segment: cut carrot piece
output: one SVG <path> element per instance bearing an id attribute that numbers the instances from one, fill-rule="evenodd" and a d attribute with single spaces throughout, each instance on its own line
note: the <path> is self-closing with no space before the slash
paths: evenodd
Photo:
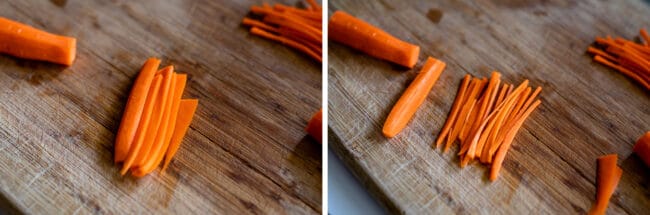
<path id="1" fill-rule="evenodd" d="M 154 58 L 150 58 L 145 63 L 141 69 L 129 96 L 116 137 L 114 151 L 114 157 L 115 163 L 123 162 L 127 155 L 130 149 L 140 122 L 147 99 L 148 92 L 150 91 L 152 81 L 160 63 L 160 60 Z"/>
<path id="2" fill-rule="evenodd" d="M 471 78 L 471 76 L 466 74 L 463 80 L 459 89 L 458 95 L 454 101 L 452 105 L 451 113 L 449 117 L 446 121 L 440 133 L 434 146 L 436 148 L 440 147 L 441 144 L 444 139 L 448 134 L 451 126 L 455 120 L 460 110 L 460 106 L 461 100 L 467 89 L 467 87 Z M 448 147 L 445 147 L 444 151 L 446 151 Z"/>
<path id="3" fill-rule="evenodd" d="M 0 45 L 0 52 L 22 58 L 46 61 L 61 64 L 68 66 L 72 65 L 76 54 L 76 39 L 71 37 L 60 36 L 43 31 L 15 21 L 0 17 Z"/>
<path id="4" fill-rule="evenodd" d="M 382 131 L 385 136 L 391 138 L 398 134 L 407 124 L 420 106 L 425 100 L 430 91 L 440 76 L 446 65 L 445 63 L 432 57 L 428 57 L 427 61 L 415 79 L 405 91 L 392 109 L 386 120 Z"/>
<path id="5" fill-rule="evenodd" d="M 515 136 L 525 120 L 532 112 L 535 109 L 542 103 L 538 100 L 532 104 L 524 113 L 522 117 L 518 119 L 518 120 L 513 126 L 507 134 L 502 144 L 496 154 L 494 160 L 490 169 L 490 174 L 489 179 L 492 181 L 496 180 L 497 178 L 506 154 L 510 147 Z"/>
<path id="6" fill-rule="evenodd" d="M 331 17 L 329 21 L 329 36 L 331 40 L 341 43 L 366 53 L 371 56 L 392 62 L 409 68 L 413 68 L 419 57 L 420 47 L 403 41 L 396 38 L 382 30 L 346 13 L 342 11 L 336 11 Z"/>
<path id="7" fill-rule="evenodd" d="M 309 135 L 320 143 L 322 143 L 322 109 L 321 109 L 313 115 L 309 121 L 307 126 L 305 129 Z"/>
<path id="8" fill-rule="evenodd" d="M 282 43 L 298 50 L 303 52 L 303 53 L 307 54 L 320 62 L 322 62 L 322 60 L 320 54 L 316 53 L 310 49 L 306 46 L 295 41 L 281 36 L 277 36 L 263 30 L 256 27 L 252 27 L 250 31 L 252 34 L 256 35 Z"/>
<path id="9" fill-rule="evenodd" d="M 190 125 L 198 105 L 198 100 L 194 99 L 183 99 L 180 101 L 180 105 L 177 119 L 173 134 L 170 142 L 169 147 L 166 153 L 162 171 L 166 169 L 169 163 L 177 151 Z"/>
<path id="10" fill-rule="evenodd" d="M 646 46 L 649 46 L 650 44 L 650 37 L 646 31 L 644 30 L 646 29 L 640 29 L 640 34 L 643 39 Z"/>
<path id="11" fill-rule="evenodd" d="M 636 154 L 641 158 L 648 167 L 650 167 L 650 130 L 643 135 L 643 136 L 639 138 L 634 146 L 633 151 Z"/>
<path id="12" fill-rule="evenodd" d="M 120 172 L 121 175 L 124 175 L 131 166 L 140 152 L 144 141 L 145 141 L 147 130 L 150 125 L 154 107 L 157 99 L 162 81 L 162 76 L 157 74 L 154 78 L 152 86 L 149 90 L 145 104 L 143 113 L 142 118 L 139 123 L 137 127 L 137 131 L 135 135 L 134 141 L 124 162 L 122 170 Z"/>
<path id="13" fill-rule="evenodd" d="M 617 166 L 617 154 L 612 154 L 610 155 L 602 156 L 598 158 L 597 185 L 597 191 L 595 204 L 593 205 L 588 214 L 593 215 L 597 214 L 604 215 L 608 206 L 610 199 L 616 188 L 619 182 L 622 175 L 622 169 Z"/>

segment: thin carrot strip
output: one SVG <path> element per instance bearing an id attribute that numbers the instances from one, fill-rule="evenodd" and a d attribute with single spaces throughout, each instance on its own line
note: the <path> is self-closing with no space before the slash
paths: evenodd
<path id="1" fill-rule="evenodd" d="M 650 83 L 649 83 L 645 81 L 639 76 L 633 72 L 632 72 L 609 61 L 597 55 L 597 56 L 594 57 L 594 60 L 605 65 L 615 69 L 627 76 L 631 78 L 639 83 L 644 87 L 649 90 L 650 90 Z"/>
<path id="2" fill-rule="evenodd" d="M 470 136 L 480 135 L 481 131 L 479 128 L 482 123 L 488 114 L 488 108 L 491 106 L 496 94 L 495 92 L 498 90 L 498 85 L 500 82 L 500 73 L 494 71 L 491 76 L 488 86 L 482 97 L 482 102 L 476 119 L 475 120 L 474 125 L 470 131 Z M 482 150 L 482 145 L 479 140 L 479 142 L 474 142 L 467 138 L 464 140 L 470 144 L 468 149 L 469 159 L 473 158 L 476 154 L 480 154 Z"/>
<path id="3" fill-rule="evenodd" d="M 306 23 L 301 22 L 300 19 L 293 17 L 289 14 L 277 13 L 273 12 L 263 18 L 264 22 L 281 26 L 286 26 L 298 31 L 303 31 L 310 34 L 314 35 L 316 38 L 320 39 L 322 36 L 322 31 L 319 29 Z"/>
<path id="4" fill-rule="evenodd" d="M 341 43 L 366 53 L 371 56 L 389 61 L 409 68 L 413 68 L 417 61 L 420 51 L 420 47 L 403 41 L 396 38 L 382 30 L 346 13 L 342 11 L 336 11 L 331 17 L 329 21 L 329 36 L 331 40 Z"/>
<path id="5" fill-rule="evenodd" d="M 304 53 L 319 61 L 320 62 L 322 62 L 321 56 L 310 49 L 306 46 L 296 42 L 295 41 L 281 36 L 277 36 L 263 30 L 256 27 L 252 27 L 250 31 L 252 34 L 260 36 L 269 39 L 280 42 L 291 47 L 303 52 Z"/>
<path id="6" fill-rule="evenodd" d="M 190 125 L 198 105 L 198 100 L 194 99 L 183 99 L 180 101 L 180 105 L 177 119 L 173 134 L 167 151 L 165 157 L 165 161 L 163 165 L 162 172 L 168 167 L 169 163 L 176 153 Z"/>
<path id="7" fill-rule="evenodd" d="M 473 126 L 472 115 L 472 114 L 476 114 L 473 107 L 471 111 L 466 114 L 468 114 L 466 119 L 462 126 L 458 137 L 461 142 L 464 140 L 467 135 L 469 129 Z M 476 100 L 474 105 L 477 105 L 479 92 L 480 93 L 482 91 L 487 83 L 487 79 L 481 79 L 475 87 L 470 93 L 469 97 L 468 98 Z"/>
<path id="8" fill-rule="evenodd" d="M 137 127 L 137 131 L 135 135 L 134 141 L 125 160 L 120 174 L 124 175 L 132 165 L 135 160 L 137 156 L 140 152 L 147 133 L 148 128 L 150 125 L 154 107 L 157 99 L 162 81 L 162 75 L 156 75 L 153 80 L 153 83 L 149 89 L 143 112 L 142 118 L 139 123 Z"/>
<path id="9" fill-rule="evenodd" d="M 644 30 L 646 29 L 640 29 L 640 34 L 644 41 L 644 43 L 646 46 L 650 46 L 650 36 L 648 36 L 648 33 Z"/>
<path id="10" fill-rule="evenodd" d="M 453 105 L 452 103 L 451 113 L 449 117 L 446 121 L 437 139 L 435 144 L 435 148 L 439 148 L 441 144 L 445 138 L 448 134 L 451 126 L 456 119 L 457 115 L 460 110 L 460 105 L 463 95 L 464 97 L 465 92 L 467 89 L 471 76 L 466 74 L 462 82 L 458 91 L 457 97 L 455 99 Z M 449 148 L 445 147 L 444 151 L 445 151 Z"/>
<path id="11" fill-rule="evenodd" d="M 501 89 L 499 93 L 499 95 L 496 100 L 494 105 L 497 106 L 502 103 L 503 99 L 505 98 L 505 94 L 508 88 L 508 84 L 504 84 Z"/>
<path id="12" fill-rule="evenodd" d="M 489 136 L 486 144 L 489 145 L 488 152 L 489 157 L 488 158 L 488 162 L 492 161 L 490 158 L 492 154 L 494 154 L 498 148 L 503 142 L 496 142 L 496 136 L 499 132 L 503 119 L 503 117 L 510 113 L 513 104 L 517 99 L 519 95 L 528 85 L 529 80 L 525 80 L 514 90 L 513 90 L 511 94 L 507 96 L 504 100 L 502 108 L 499 112 L 499 116 L 495 118 L 497 120 L 495 125 Z"/>
<path id="13" fill-rule="evenodd" d="M 599 55 L 613 62 L 618 62 L 618 59 L 615 57 L 606 52 L 603 51 L 590 46 L 589 48 L 588 46 L 587 52 L 591 54 L 598 55 Z"/>
<path id="14" fill-rule="evenodd" d="M 114 156 L 115 163 L 122 162 L 126 159 L 128 153 L 134 140 L 135 135 L 141 120 L 146 100 L 147 102 L 147 95 L 150 90 L 154 76 L 160 63 L 160 60 L 153 58 L 149 58 L 144 64 L 140 70 L 138 77 L 134 83 L 125 108 L 117 134 L 115 141 Z"/>
<path id="15" fill-rule="evenodd" d="M 453 124 L 452 129 L 450 132 L 451 135 L 448 137 L 447 142 L 445 148 L 449 148 L 453 142 L 457 139 L 467 118 L 468 112 L 470 107 L 468 106 L 471 106 L 467 104 L 471 101 L 470 96 L 471 92 L 475 89 L 480 82 L 480 80 L 476 78 L 473 78 L 470 82 L 468 89 L 468 93 L 466 93 L 465 97 L 461 100 L 462 102 L 460 103 L 461 107 L 460 112 L 458 118 Z"/>
<path id="16" fill-rule="evenodd" d="M 312 36 L 300 31 L 297 31 L 293 29 L 289 28 L 283 26 L 278 29 L 278 34 L 279 34 L 288 38 L 294 39 L 304 45 L 313 45 L 314 47 L 309 46 L 311 48 L 319 53 L 322 51 L 318 51 L 316 50 L 320 50 L 320 45 L 317 47 L 314 46 L 317 44 L 322 44 L 322 42 L 320 38 L 314 39 Z M 305 41 L 304 42 L 300 42 L 301 41 Z"/>
<path id="17" fill-rule="evenodd" d="M 602 156 L 597 159 L 598 163 L 597 174 L 597 191 L 595 203 L 587 214 L 593 215 L 597 214 L 604 215 L 608 206 L 610 199 L 616 188 L 619 182 L 622 175 L 622 169 L 617 166 L 617 154 L 611 154 L 609 155 Z"/>
<path id="18" fill-rule="evenodd" d="M 61 64 L 68 66 L 72 65 L 76 54 L 76 39 L 71 37 L 62 36 L 49 33 L 15 21 L 0 17 L 0 49 L 0 53 L 3 53 L 22 58 L 46 61 L 54 63 Z"/>
<path id="19" fill-rule="evenodd" d="M 162 81 L 157 99 L 155 102 L 155 107 L 153 108 L 152 119 L 151 123 L 149 126 L 145 135 L 146 137 L 144 141 L 141 149 L 138 153 L 135 160 L 132 165 L 132 167 L 138 167 L 144 165 L 146 159 L 152 155 L 152 149 L 156 145 L 155 138 L 162 129 L 162 126 L 164 122 L 163 114 L 168 100 L 172 78 L 173 70 L 173 66 L 168 66 L 163 68 L 161 72 L 162 76 Z"/>
<path id="20" fill-rule="evenodd" d="M 525 120 L 532 112 L 534 110 L 542 103 L 538 100 L 532 104 L 530 108 L 524 112 L 523 117 L 519 119 L 509 132 L 501 145 L 494 158 L 494 161 L 490 169 L 490 174 L 489 179 L 494 182 L 497 178 L 506 154 L 510 147 L 515 136 Z"/>
<path id="21" fill-rule="evenodd" d="M 279 12 L 283 12 L 287 11 L 293 13 L 302 17 L 314 20 L 319 22 L 322 20 L 322 16 L 320 12 L 319 13 L 315 13 L 311 11 L 303 10 L 281 4 L 276 4 L 273 6 L 275 10 Z"/>
<path id="22" fill-rule="evenodd" d="M 395 136 L 397 134 L 404 128 L 420 106 L 424 101 L 437 80 L 444 69 L 446 65 L 445 63 L 432 57 L 428 57 L 426 62 L 422 69 L 415 79 L 404 92 L 391 111 L 387 118 L 382 131 L 385 136 L 390 138 Z"/>
<path id="23" fill-rule="evenodd" d="M 248 18 L 244 18 L 242 21 L 242 24 L 247 26 L 256 27 L 257 27 L 263 30 L 273 33 L 279 33 L 279 28 L 271 26 L 263 22 L 262 22 Z"/>

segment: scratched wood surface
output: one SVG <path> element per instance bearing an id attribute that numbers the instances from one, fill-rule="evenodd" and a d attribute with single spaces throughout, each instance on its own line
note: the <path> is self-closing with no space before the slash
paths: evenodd
<path id="1" fill-rule="evenodd" d="M 411 71 L 370 57 L 334 42 L 329 43 L 329 107 L 330 145 L 374 196 L 391 212 L 413 214 L 585 214 L 595 198 L 596 157 L 610 153 L 617 153 L 624 173 L 608 210 L 609 214 L 647 214 L 650 209 L 650 171 L 631 151 L 634 141 L 650 127 L 650 94 L 617 72 L 593 62 L 585 51 L 596 36 L 611 35 L 634 39 L 641 27 L 650 27 L 650 3 L 638 1 L 570 1 L 559 0 L 541 1 L 354 1 L 332 0 L 329 4 L 330 15 L 336 10 L 344 10 L 422 48 L 419 65 Z M 527 77 L 533 86 L 542 86 L 541 105 L 524 124 L 507 156 L 499 179 L 491 184 L 487 179 L 488 168 L 474 163 L 461 170 L 457 157 L 451 153 L 443 154 L 430 148 L 447 116 L 463 75 L 488 76 L 492 70 L 500 70 L 506 82 L 519 83 Z M 432 56 L 447 62 L 447 67 L 429 95 L 406 129 L 394 138 L 386 140 L 381 133 L 381 128 L 392 106 L 416 74 L 426 56 Z"/>
<path id="2" fill-rule="evenodd" d="M 262 1 L 239 1 L 179 0 L 165 1 L 87 0 L 27 1 L 0 1 L 0 15 L 55 33 L 73 36 L 78 39 L 77 58 L 73 66 L 67 68 L 47 63 L 37 62 L 0 55 L 0 197 L 0 210 L 38 214 L 108 213 L 113 214 L 165 213 L 182 214 L 240 214 L 245 213 L 312 214 L 321 212 L 321 145 L 308 138 L 303 130 L 309 118 L 321 105 L 321 64 L 281 45 L 249 35 L 248 30 L 239 24 L 251 5 Z M 184 98 L 196 98 L 200 100 L 197 113 L 178 153 L 165 174 L 155 172 L 141 179 L 120 176 L 112 160 L 113 141 L 131 85 L 144 61 L 151 56 L 161 57 L 164 65 L 173 64 L 178 72 L 188 73 L 189 79 Z M 284 1 L 293 5 L 297 1 Z"/>

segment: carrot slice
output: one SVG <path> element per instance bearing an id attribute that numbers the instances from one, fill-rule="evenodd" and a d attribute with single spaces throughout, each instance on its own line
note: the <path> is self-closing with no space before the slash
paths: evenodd
<path id="1" fill-rule="evenodd" d="M 166 153 L 165 157 L 165 161 L 163 165 L 162 172 L 168 167 L 169 163 L 177 151 L 190 125 L 196 109 L 198 105 L 198 100 L 194 99 L 182 99 L 180 102 L 180 106 L 176 123 L 169 147 Z"/>
<path id="2" fill-rule="evenodd" d="M 142 67 L 130 93 L 121 121 L 116 137 L 114 149 L 115 153 L 114 157 L 115 163 L 124 161 L 130 149 L 140 122 L 147 98 L 147 95 L 150 90 L 153 79 L 160 62 L 160 60 L 153 58 L 149 58 Z"/>
<path id="3" fill-rule="evenodd" d="M 430 91 L 440 76 L 446 65 L 444 62 L 431 57 L 428 57 L 427 61 L 419 73 L 414 80 L 405 91 L 392 109 L 382 129 L 384 136 L 391 138 L 398 134 L 407 124 L 413 116 L 419 107 L 425 100 Z"/>
<path id="4" fill-rule="evenodd" d="M 643 135 L 643 136 L 639 138 L 634 146 L 633 151 L 636 154 L 641 158 L 648 167 L 650 167 L 650 130 Z"/>
<path id="5" fill-rule="evenodd" d="M 322 143 L 322 109 L 321 109 L 313 115 L 309 121 L 307 126 L 305 129 L 309 135 L 320 143 Z"/>
<path id="6" fill-rule="evenodd" d="M 590 210 L 588 214 L 592 215 L 595 214 L 600 214 L 604 215 L 608 206 L 609 201 L 617 186 L 619 182 L 622 175 L 622 169 L 617 166 L 617 156 L 618 155 L 614 154 L 598 157 L 597 190 L 596 199 L 595 203 Z"/>
<path id="7" fill-rule="evenodd" d="M 342 11 L 336 11 L 331 17 L 329 21 L 329 35 L 330 39 L 366 53 L 371 56 L 398 64 L 409 68 L 413 68 L 419 57 L 420 47 L 403 41 L 396 38 L 382 30 L 346 13 Z"/>
<path id="8" fill-rule="evenodd" d="M 494 182 L 497 178 L 506 154 L 510 147 L 515 136 L 525 120 L 532 112 L 535 109 L 541 104 L 541 101 L 537 100 L 529 107 L 513 126 L 507 134 L 504 140 L 496 154 L 494 160 L 490 169 L 490 174 L 489 179 Z"/>
<path id="9" fill-rule="evenodd" d="M 460 105 L 462 98 L 464 95 L 468 85 L 471 78 L 471 76 L 466 74 L 460 86 L 459 91 L 456 98 L 455 99 L 453 105 L 452 103 L 451 113 L 449 117 L 446 121 L 443 127 L 441 132 L 438 136 L 437 140 L 435 144 L 435 148 L 439 148 L 441 144 L 444 139 L 448 134 L 451 126 L 455 120 L 460 110 Z M 446 151 L 448 147 L 445 147 L 445 151 Z"/>
<path id="10" fill-rule="evenodd" d="M 159 93 L 162 80 L 162 75 L 156 75 L 153 80 L 152 86 L 149 90 L 145 104 L 142 118 L 139 123 L 137 127 L 137 131 L 135 135 L 134 141 L 124 162 L 122 170 L 120 172 L 121 175 L 124 175 L 131 166 L 140 152 L 147 133 L 148 128 L 150 125 L 154 107 Z"/>
<path id="11" fill-rule="evenodd" d="M 15 21 L 0 17 L 0 48 L 0 52 L 22 58 L 46 61 L 61 64 L 68 66 L 72 65 L 76 54 L 76 38 L 61 36 L 49 33 Z"/>

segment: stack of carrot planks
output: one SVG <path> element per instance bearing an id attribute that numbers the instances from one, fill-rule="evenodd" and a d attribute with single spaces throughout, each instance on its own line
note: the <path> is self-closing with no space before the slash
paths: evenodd
<path id="1" fill-rule="evenodd" d="M 501 73 L 494 71 L 489 79 L 472 78 L 469 74 L 465 76 L 462 82 L 457 96 L 453 104 L 450 115 L 446 121 L 433 147 L 437 148 L 444 144 L 445 153 L 457 139 L 460 143 L 460 165 L 464 168 L 472 159 L 478 159 L 482 163 L 491 165 L 489 178 L 492 182 L 497 179 L 503 160 L 513 141 L 515 136 L 528 116 L 541 104 L 541 100 L 536 100 L 537 95 L 541 92 L 541 87 L 537 87 L 534 91 L 528 85 L 528 79 L 516 87 L 511 84 L 501 83 Z"/>
<path id="2" fill-rule="evenodd" d="M 650 37 L 644 29 L 640 29 L 640 36 L 643 40 L 642 45 L 622 38 L 612 38 L 608 36 L 605 38 L 596 37 L 596 46 L 590 46 L 587 50 L 587 52 L 594 55 L 594 59 L 595 61 L 617 70 L 621 73 L 636 81 L 647 90 L 650 90 Z"/>
<path id="3" fill-rule="evenodd" d="M 115 163 L 124 162 L 120 172 L 123 176 L 129 169 L 135 177 L 141 177 L 153 171 L 164 159 L 163 170 L 166 168 L 180 146 L 183 138 L 189 127 L 198 104 L 198 99 L 181 99 L 187 80 L 187 75 L 175 73 L 172 65 L 158 70 L 160 59 L 150 58 L 144 64 L 133 86 L 125 108 L 115 142 Z"/>
<path id="4" fill-rule="evenodd" d="M 322 62 L 322 8 L 313 0 L 307 0 L 309 6 L 304 9 L 280 4 L 276 4 L 272 6 L 265 4 L 262 6 L 251 6 L 251 12 L 256 15 L 261 16 L 261 20 L 245 17 L 242 22 L 244 26 L 251 26 L 250 33 L 265 38 L 276 41 L 302 52 L 308 55 L 317 61 Z"/>

